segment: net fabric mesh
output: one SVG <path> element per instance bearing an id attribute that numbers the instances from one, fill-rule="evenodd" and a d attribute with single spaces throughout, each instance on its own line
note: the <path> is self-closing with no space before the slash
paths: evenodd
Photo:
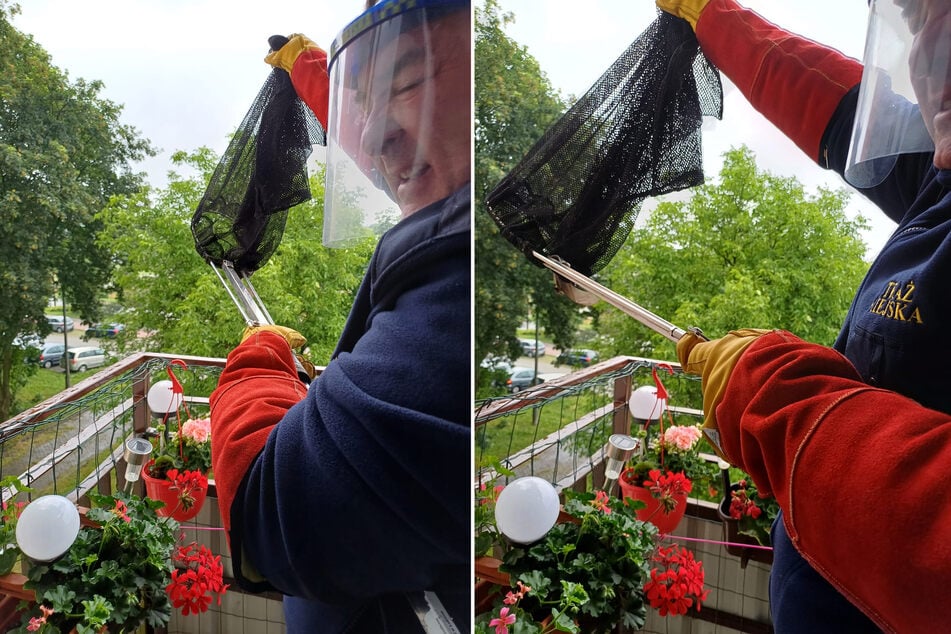
<path id="1" fill-rule="evenodd" d="M 197 252 L 206 260 L 218 266 L 228 260 L 239 273 L 250 273 L 261 267 L 275 252 L 283 235 L 288 209 L 311 198 L 306 163 L 314 144 L 326 145 L 325 132 L 313 113 L 298 97 L 285 70 L 274 69 L 262 87 L 223 155 L 192 218 L 191 226 Z"/>
<path id="2" fill-rule="evenodd" d="M 500 181 L 486 199 L 488 209 L 504 237 L 536 263 L 531 251 L 562 258 L 582 274 L 590 275 L 602 269 L 612 259 L 632 229 L 644 199 L 703 183 L 700 128 L 703 115 L 722 117 L 722 88 L 717 70 L 701 54 L 694 33 L 686 21 L 663 13 L 638 37 L 576 104 L 545 132 L 516 167 Z"/>

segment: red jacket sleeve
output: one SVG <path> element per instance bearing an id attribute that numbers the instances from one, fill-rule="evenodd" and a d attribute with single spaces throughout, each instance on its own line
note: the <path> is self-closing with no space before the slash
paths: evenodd
<path id="1" fill-rule="evenodd" d="M 951 471 L 951 416 L 922 407 L 909 398 L 863 384 L 851 364 L 835 350 L 804 342 L 791 334 L 779 331 L 762 336 L 741 357 L 730 378 L 717 418 L 725 453 L 732 462 L 749 473 L 760 489 L 774 494 L 783 509 L 786 527 L 794 544 L 810 564 L 886 631 L 905 632 L 941 631 L 946 628 L 946 615 L 938 608 L 951 602 L 951 489 L 946 485 Z"/>
<path id="2" fill-rule="evenodd" d="M 286 411 L 306 396 L 307 387 L 299 380 L 290 347 L 284 338 L 272 332 L 262 331 L 251 336 L 232 351 L 210 400 L 212 439 L 212 462 L 221 516 L 226 532 L 230 534 L 231 505 L 249 466 L 263 448 L 272 429 L 283 417 Z"/>
<path id="3" fill-rule="evenodd" d="M 754 12 L 742 7 L 733 0 L 711 0 L 699 16 L 696 31 L 704 55 L 734 83 L 753 106 L 782 131 L 816 162 L 820 160 L 822 136 L 837 106 L 845 94 L 861 81 L 862 65 L 839 52 L 778 28 Z"/>

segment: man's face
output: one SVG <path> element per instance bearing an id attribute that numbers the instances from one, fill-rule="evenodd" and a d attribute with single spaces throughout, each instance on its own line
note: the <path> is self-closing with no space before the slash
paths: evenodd
<path id="1" fill-rule="evenodd" d="M 951 8 L 947 0 L 898 0 L 898 4 L 913 36 L 912 48 L 909 60 L 911 79 L 925 123 L 935 145 L 934 165 L 941 169 L 951 169 L 951 62 Z"/>
<path id="2" fill-rule="evenodd" d="M 470 22 L 468 11 L 457 11 L 425 26 L 415 28 L 399 36 L 375 54 L 376 62 L 359 81 L 362 89 L 358 98 L 367 117 L 361 139 L 362 149 L 372 158 L 374 165 L 386 182 L 404 217 L 453 193 L 470 180 L 471 129 Z"/>

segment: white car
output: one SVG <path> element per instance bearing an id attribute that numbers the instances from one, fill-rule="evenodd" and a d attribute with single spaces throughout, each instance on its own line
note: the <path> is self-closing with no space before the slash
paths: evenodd
<path id="1" fill-rule="evenodd" d="M 68 356 L 69 367 L 70 371 L 77 372 L 82 372 L 94 368 L 106 365 L 106 358 L 105 351 L 101 348 L 89 346 L 71 347 L 64 356 L 64 362 Z"/>

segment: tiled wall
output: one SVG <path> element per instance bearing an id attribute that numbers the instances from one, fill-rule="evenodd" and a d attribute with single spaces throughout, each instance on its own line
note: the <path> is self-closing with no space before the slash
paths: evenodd
<path id="1" fill-rule="evenodd" d="M 243 593 L 240 589 L 232 587 L 223 595 L 220 607 L 214 601 L 209 610 L 202 614 L 183 617 L 174 609 L 168 628 L 168 634 L 285 634 L 281 600 L 259 595 Z M 233 577 L 230 557 L 226 539 L 222 530 L 216 497 L 209 496 L 195 521 L 182 524 L 186 540 L 193 540 L 207 545 L 216 553 L 221 554 L 225 577 Z"/>
<path id="2" fill-rule="evenodd" d="M 711 590 L 703 608 L 709 617 L 717 610 L 739 616 L 768 628 L 770 620 L 768 598 L 769 566 L 752 560 L 743 568 L 739 558 L 726 552 L 721 544 L 680 540 L 681 545 L 687 546 L 704 565 L 706 587 Z M 214 603 L 207 613 L 182 618 L 175 610 L 168 628 L 168 634 L 285 634 L 281 600 L 246 593 L 232 587 L 224 596 L 220 606 Z M 186 538 L 205 543 L 216 553 L 221 553 L 226 577 L 232 577 L 231 562 L 224 533 L 220 530 L 198 530 L 194 527 L 217 529 L 221 527 L 216 498 L 209 496 L 195 521 L 182 525 Z M 660 617 L 655 610 L 649 610 L 647 623 L 641 631 L 648 634 L 737 634 L 740 630 L 698 618 L 674 617 Z M 722 523 L 686 515 L 673 535 L 718 543 L 723 540 Z"/>
<path id="3" fill-rule="evenodd" d="M 769 565 L 750 560 L 744 569 L 739 558 L 728 553 L 723 545 L 685 540 L 677 542 L 693 551 L 695 556 L 703 562 L 706 586 L 710 591 L 702 609 L 712 616 L 711 608 L 749 619 L 762 628 L 769 628 L 770 620 L 768 596 Z M 649 610 L 647 623 L 641 632 L 656 634 L 736 634 L 739 630 L 698 618 L 672 617 L 661 618 L 655 610 Z M 710 521 L 686 515 L 673 535 L 722 543 L 724 538 L 722 524 L 718 521 Z"/>

